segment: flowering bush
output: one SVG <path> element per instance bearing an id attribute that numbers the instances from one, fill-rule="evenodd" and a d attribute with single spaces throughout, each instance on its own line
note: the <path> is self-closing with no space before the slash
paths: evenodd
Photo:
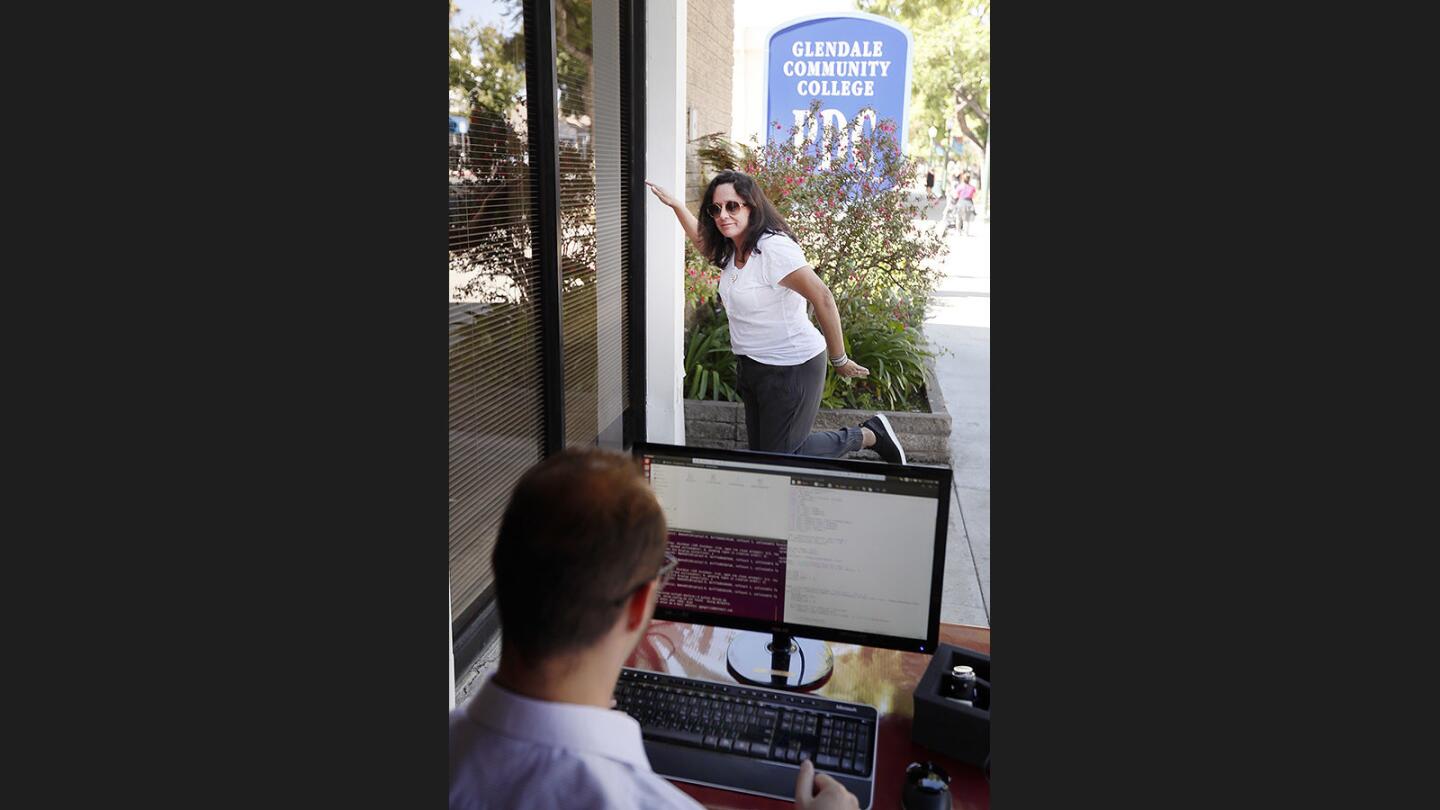
<path id="1" fill-rule="evenodd" d="M 684 283 L 685 309 L 687 322 L 691 322 L 703 306 L 719 307 L 718 286 L 721 269 L 705 260 L 687 239 L 685 243 L 685 276 Z"/>
<path id="2" fill-rule="evenodd" d="M 819 104 L 813 104 L 802 124 L 790 127 L 788 140 L 736 147 L 713 142 L 700 155 L 714 169 L 735 168 L 752 175 L 793 230 L 807 259 L 835 296 L 845 334 L 847 353 L 872 372 L 868 379 L 843 379 L 828 371 L 823 402 L 826 407 L 923 411 L 923 349 L 917 329 L 923 322 L 929 297 L 941 275 L 933 260 L 943 253 L 941 237 L 914 224 L 923 216 L 920 204 L 911 203 L 907 189 L 916 177 L 916 164 L 901 154 L 894 121 L 886 119 L 864 126 L 875 114 L 864 110 L 846 127 L 818 126 Z M 687 249 L 686 300 L 694 309 L 689 339 L 708 339 L 725 321 L 714 289 L 720 272 L 692 249 Z M 801 132 L 819 132 L 818 140 L 799 139 Z"/>

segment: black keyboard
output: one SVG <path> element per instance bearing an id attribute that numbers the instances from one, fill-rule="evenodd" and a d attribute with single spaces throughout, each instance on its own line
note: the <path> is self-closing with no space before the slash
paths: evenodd
<path id="1" fill-rule="evenodd" d="M 802 757 L 811 759 L 817 770 L 828 773 L 858 797 L 862 809 L 870 807 L 873 793 L 877 711 L 871 706 L 763 688 L 699 680 L 624 667 L 615 690 L 616 707 L 639 721 L 652 769 L 668 778 L 794 801 L 796 776 Z"/>

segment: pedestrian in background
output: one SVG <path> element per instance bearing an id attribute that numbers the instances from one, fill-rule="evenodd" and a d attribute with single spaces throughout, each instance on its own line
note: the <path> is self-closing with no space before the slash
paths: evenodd
<path id="1" fill-rule="evenodd" d="M 968 236 L 968 228 L 975 216 L 974 197 L 978 190 L 975 186 L 971 184 L 972 175 L 967 171 L 962 177 L 960 182 L 956 187 L 955 191 L 959 206 L 958 217 L 962 233 Z"/>

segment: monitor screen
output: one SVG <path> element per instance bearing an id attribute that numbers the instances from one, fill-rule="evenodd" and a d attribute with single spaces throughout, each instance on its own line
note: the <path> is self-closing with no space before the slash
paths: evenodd
<path id="1" fill-rule="evenodd" d="M 680 563 L 657 599 L 656 618 L 933 653 L 937 641 L 951 477 L 949 469 L 638 443 L 635 450 L 667 518 L 670 551 Z"/>

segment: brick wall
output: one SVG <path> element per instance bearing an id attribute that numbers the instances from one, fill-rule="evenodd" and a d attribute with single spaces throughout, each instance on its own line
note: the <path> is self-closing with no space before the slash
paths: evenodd
<path id="1" fill-rule="evenodd" d="M 731 127 L 734 21 L 733 0 L 687 0 L 687 106 L 698 111 L 697 136 L 720 131 L 728 137 Z M 696 211 L 708 178 L 703 178 L 695 144 L 689 144 L 686 151 L 687 203 L 692 211 Z M 688 116 L 684 129 L 689 139 Z"/>

